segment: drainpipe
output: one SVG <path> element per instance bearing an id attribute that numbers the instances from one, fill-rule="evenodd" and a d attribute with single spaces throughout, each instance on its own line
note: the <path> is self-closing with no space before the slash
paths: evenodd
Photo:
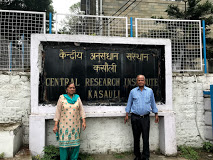
<path id="1" fill-rule="evenodd" d="M 98 6 L 99 1 L 97 0 L 96 1 L 96 16 L 100 15 L 99 14 L 99 4 Z"/>
<path id="2" fill-rule="evenodd" d="M 24 33 L 21 38 L 22 40 L 21 39 L 22 45 L 22 68 L 24 72 Z"/>
<path id="3" fill-rule="evenodd" d="M 52 34 L 52 14 L 53 13 L 49 12 L 49 34 Z"/>
<path id="4" fill-rule="evenodd" d="M 102 8 L 102 4 L 103 4 L 102 0 L 100 0 L 100 14 L 102 17 L 102 11 L 103 13 Z"/>
<path id="5" fill-rule="evenodd" d="M 12 67 L 12 42 L 10 42 L 8 47 L 9 59 L 9 71 L 11 71 Z"/>
<path id="6" fill-rule="evenodd" d="M 100 34 L 102 37 L 103 33 L 103 24 L 102 17 L 100 17 Z M 100 16 L 104 15 L 102 13 L 102 0 L 100 0 Z"/>
<path id="7" fill-rule="evenodd" d="M 204 62 L 205 65 L 204 68 L 205 66 L 204 70 L 205 75 L 207 72 L 207 68 L 206 55 L 206 43 L 205 30 L 205 20 L 202 20 L 203 30 L 203 44 L 204 58 Z"/>
<path id="8" fill-rule="evenodd" d="M 130 37 L 133 37 L 133 19 L 134 18 L 130 17 Z"/>

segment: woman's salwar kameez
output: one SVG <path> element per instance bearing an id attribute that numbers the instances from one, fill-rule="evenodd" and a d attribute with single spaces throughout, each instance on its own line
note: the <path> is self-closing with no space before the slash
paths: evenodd
<path id="1" fill-rule="evenodd" d="M 57 105 L 56 113 L 55 114 L 54 121 L 58 121 L 58 133 L 56 133 L 56 136 L 59 141 L 60 155 L 60 160 L 68 160 L 68 156 L 70 160 L 77 160 L 79 152 L 80 144 L 81 121 L 81 118 L 85 118 L 85 114 L 83 106 L 80 98 L 79 95 L 75 94 L 72 98 L 72 99 L 66 94 L 60 96 Z"/>

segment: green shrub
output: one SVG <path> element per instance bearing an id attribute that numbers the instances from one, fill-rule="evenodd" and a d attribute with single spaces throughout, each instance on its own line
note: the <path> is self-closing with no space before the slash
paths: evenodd
<path id="1" fill-rule="evenodd" d="M 0 159 L 3 159 L 4 157 L 4 153 L 3 151 L 0 155 Z"/>
<path id="2" fill-rule="evenodd" d="M 198 154 L 192 147 L 184 146 L 179 146 L 178 149 L 181 153 L 181 156 L 187 159 L 194 160 L 198 160 L 199 159 L 199 155 Z"/>
<path id="3" fill-rule="evenodd" d="M 35 155 L 37 156 L 33 156 L 32 159 L 33 160 L 41 160 L 40 155 Z"/>
<path id="4" fill-rule="evenodd" d="M 43 159 L 42 157 L 41 160 L 58 160 L 60 156 L 59 148 L 58 148 L 53 145 L 48 145 L 50 146 L 45 146 L 43 151 L 44 153 Z"/>
<path id="5" fill-rule="evenodd" d="M 213 144 L 209 142 L 204 142 L 203 145 L 203 149 L 208 152 L 213 152 Z"/>

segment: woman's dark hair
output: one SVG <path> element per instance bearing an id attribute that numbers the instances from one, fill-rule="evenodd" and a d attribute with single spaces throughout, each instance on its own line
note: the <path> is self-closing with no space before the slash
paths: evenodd
<path id="1" fill-rule="evenodd" d="M 68 85 L 74 84 L 74 86 L 76 85 L 72 82 L 70 82 L 66 85 L 66 89 L 70 86 Z"/>

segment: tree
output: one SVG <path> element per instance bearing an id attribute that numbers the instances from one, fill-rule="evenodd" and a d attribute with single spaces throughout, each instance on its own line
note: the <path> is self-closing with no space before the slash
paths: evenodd
<path id="1" fill-rule="evenodd" d="M 73 16 L 73 14 L 75 15 L 79 15 L 81 12 L 80 6 L 80 2 L 79 2 L 77 3 L 76 3 L 71 6 L 70 6 L 69 10 L 71 14 L 72 15 L 67 15 L 60 23 L 60 24 L 62 28 L 63 29 L 59 29 L 59 33 L 75 33 L 77 32 L 75 28 L 76 25 L 80 25 L 81 21 L 80 19 L 83 17 L 79 17 Z"/>
<path id="2" fill-rule="evenodd" d="M 1 1 L 0 4 L 0 9 L 5 10 L 16 10 L 31 11 L 46 12 L 47 14 L 47 19 L 49 19 L 49 12 L 52 12 L 53 14 L 54 10 L 52 4 L 52 0 L 9 0 L 7 1 Z"/>
<path id="3" fill-rule="evenodd" d="M 210 2 L 208 0 L 202 3 L 201 0 L 188 0 L 186 10 L 182 10 L 176 5 L 171 4 L 171 5 L 168 6 L 166 11 L 169 17 L 172 18 L 179 19 L 198 20 L 205 20 L 206 28 L 207 28 L 206 33 L 207 34 L 209 34 L 211 29 L 209 27 L 212 23 L 213 25 L 213 4 Z M 213 58 L 213 47 L 212 43 L 213 39 L 210 37 L 209 36 L 206 40 L 207 44 L 207 57 L 208 59 Z"/>
<path id="4" fill-rule="evenodd" d="M 213 9 L 213 4 L 207 0 L 206 2 L 202 3 L 199 2 L 202 0 L 188 0 L 187 3 L 186 12 L 185 10 L 181 10 L 177 5 L 172 5 L 174 4 L 169 5 L 166 11 L 168 15 L 172 18 L 183 19 L 194 20 L 198 20 L 198 19 L 202 20 L 206 20 L 205 21 L 207 25 L 213 24 L 213 15 L 212 17 Z"/>
<path id="5" fill-rule="evenodd" d="M 69 8 L 70 12 L 70 13 L 75 14 L 80 14 L 81 11 L 80 6 L 80 2 L 74 4 Z"/>
<path id="6" fill-rule="evenodd" d="M 46 12 L 46 19 L 49 19 L 49 12 L 53 13 L 54 11 L 52 4 L 52 0 L 7 0 L 3 1 L 0 1 L 0 9 L 5 10 L 14 10 L 29 11 Z M 19 26 L 18 24 L 17 26 L 15 20 L 13 27 L 16 27 L 13 29 L 20 30 L 18 31 L 23 30 L 20 32 L 25 33 L 25 38 L 30 39 L 30 34 L 24 32 L 30 29 L 30 26 L 25 26 L 25 20 L 26 21 L 23 16 L 23 18 L 20 18 L 22 22 Z M 14 23 L 12 22 L 10 21 L 12 20 L 4 19 L 4 23 L 7 24 L 9 24 Z M 36 23 L 37 29 L 38 27 L 44 25 L 41 23 Z M 15 36 L 5 35 L 4 34 L 5 38 L 11 39 L 8 37 L 13 37 Z M 1 30 L 5 30 L 4 25 L 3 27 L 2 25 Z M 38 33 L 41 31 L 38 31 L 34 30 L 34 33 Z M 36 17 L 32 17 L 32 22 L 35 18 Z M 21 25 L 24 25 L 24 26 L 23 28 Z M 10 13 L 6 13 L 4 14 L 8 14 Z M 48 26 L 47 29 L 48 31 Z M 1 22 L 0 24 L 1 26 Z"/>

